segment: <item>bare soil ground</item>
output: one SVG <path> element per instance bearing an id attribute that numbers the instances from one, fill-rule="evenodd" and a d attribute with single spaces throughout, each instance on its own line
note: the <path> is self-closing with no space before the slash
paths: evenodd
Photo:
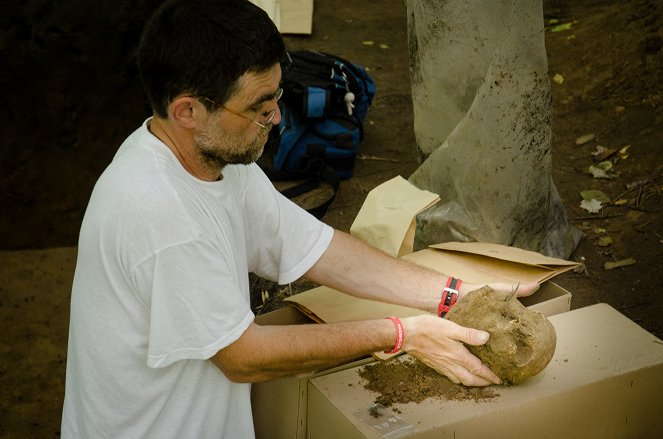
<path id="1" fill-rule="evenodd" d="M 7 5 L 1 17 L 0 53 L 4 54 L 0 71 L 1 123 L 0 178 L 0 331 L 0 438 L 58 437 L 63 394 L 70 287 L 75 261 L 78 229 L 92 186 L 122 140 L 148 116 L 133 57 L 142 25 L 158 0 L 80 4 L 30 0 Z M 553 83 L 554 111 L 553 177 L 572 222 L 586 234 L 572 257 L 584 263 L 584 271 L 560 275 L 555 281 L 573 293 L 572 308 L 603 302 L 609 303 L 658 337 L 663 337 L 663 256 L 663 162 L 660 157 L 663 140 L 663 79 L 662 22 L 663 6 L 657 0 L 546 0 L 545 19 L 557 19 L 571 28 L 554 33 L 549 26 L 546 36 L 551 78 L 564 79 Z M 345 182 L 324 221 L 347 232 L 368 191 L 395 175 L 409 176 L 417 167 L 409 85 L 405 8 L 401 0 L 372 1 L 328 0 L 315 2 L 314 35 L 286 37 L 290 48 L 310 48 L 335 53 L 369 68 L 379 88 L 369 114 L 363 150 L 353 178 Z M 629 145 L 628 154 L 613 153 L 615 179 L 596 179 L 587 170 L 600 146 L 617 150 Z M 273 308 L 291 291 L 254 279 L 256 310 Z M 596 215 L 580 209 L 581 190 L 602 190 L 610 202 Z M 630 258 L 635 264 L 607 270 L 605 264 Z M 575 139 L 594 133 L 592 140 L 579 146 Z M 263 304 L 261 290 L 270 291 L 270 298 Z"/>

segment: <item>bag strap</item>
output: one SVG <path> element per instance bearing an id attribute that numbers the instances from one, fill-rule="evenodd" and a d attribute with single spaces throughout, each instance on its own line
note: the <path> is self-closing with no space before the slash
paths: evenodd
<path id="1" fill-rule="evenodd" d="M 316 189 L 324 182 L 330 185 L 333 191 L 332 195 L 329 199 L 318 205 L 305 209 L 310 213 L 317 218 L 321 218 L 325 214 L 335 198 L 340 185 L 340 180 L 335 170 L 333 169 L 322 160 L 318 160 L 319 165 L 319 169 L 317 173 L 298 184 L 280 192 L 288 198 L 291 199 Z"/>

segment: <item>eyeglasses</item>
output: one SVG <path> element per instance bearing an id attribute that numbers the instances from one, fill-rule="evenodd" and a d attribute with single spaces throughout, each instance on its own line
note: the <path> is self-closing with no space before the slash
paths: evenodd
<path id="1" fill-rule="evenodd" d="M 273 109 L 269 111 L 261 113 L 262 122 L 257 121 L 249 118 L 239 113 L 234 112 L 223 105 L 218 103 L 213 100 L 203 96 L 198 96 L 201 98 L 214 104 L 223 109 L 231 114 L 238 116 L 251 122 L 263 129 L 266 129 L 268 124 L 270 124 L 276 115 L 277 109 Z M 283 92 L 283 88 L 278 88 L 274 95 L 268 100 L 278 102 L 282 96 Z"/>

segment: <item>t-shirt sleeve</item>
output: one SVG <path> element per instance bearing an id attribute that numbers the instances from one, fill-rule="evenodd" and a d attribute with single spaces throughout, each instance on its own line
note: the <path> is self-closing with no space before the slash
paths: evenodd
<path id="1" fill-rule="evenodd" d="M 138 291 L 146 289 L 151 291 L 149 308 L 150 313 L 147 366 L 156 368 L 164 367 L 182 359 L 208 359 L 221 349 L 236 341 L 252 323 L 254 316 L 250 308 L 250 304 L 241 289 L 233 267 L 227 266 L 231 258 L 224 258 L 220 251 L 201 238 L 162 249 L 136 267 L 133 273 L 133 280 Z"/>
<path id="2" fill-rule="evenodd" d="M 300 278 L 315 264 L 326 250 L 333 236 L 333 229 L 316 218 L 278 192 L 257 165 L 251 165 L 243 199 L 246 221 L 245 225 L 247 240 L 247 253 L 250 270 L 260 276 L 285 284 Z"/>

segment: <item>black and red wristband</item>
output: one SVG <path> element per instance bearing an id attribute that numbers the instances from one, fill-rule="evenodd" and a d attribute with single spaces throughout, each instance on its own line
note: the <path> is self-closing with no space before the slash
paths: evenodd
<path id="1" fill-rule="evenodd" d="M 458 290 L 462 282 L 460 279 L 449 277 L 447 281 L 446 286 L 443 290 L 441 300 L 438 306 L 438 317 L 444 318 L 451 308 L 456 302 L 459 294 Z"/>

